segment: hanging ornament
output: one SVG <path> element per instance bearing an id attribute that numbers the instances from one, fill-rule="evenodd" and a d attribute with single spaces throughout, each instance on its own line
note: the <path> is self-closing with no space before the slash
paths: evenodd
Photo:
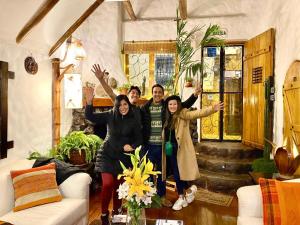
<path id="1" fill-rule="evenodd" d="M 28 71 L 28 73 L 33 75 L 37 73 L 38 71 L 38 65 L 35 60 L 32 56 L 28 56 L 24 61 L 24 66 L 27 73 Z"/>

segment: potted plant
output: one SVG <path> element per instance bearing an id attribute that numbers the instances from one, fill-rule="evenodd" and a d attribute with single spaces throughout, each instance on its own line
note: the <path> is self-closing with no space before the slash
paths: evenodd
<path id="1" fill-rule="evenodd" d="M 185 87 L 193 87 L 193 78 L 191 77 L 186 77 L 185 80 Z"/>
<path id="2" fill-rule="evenodd" d="M 63 137 L 61 138 L 60 142 L 57 147 L 57 150 L 62 157 L 71 163 L 75 165 L 84 165 L 90 163 L 94 158 L 96 154 L 97 149 L 99 148 L 102 143 L 102 140 L 97 136 L 93 134 L 86 134 L 82 131 L 74 131 Z"/>
<path id="3" fill-rule="evenodd" d="M 172 80 L 175 82 L 171 82 L 171 90 L 173 90 L 173 94 L 176 94 L 178 82 L 183 74 L 187 77 L 193 77 L 200 72 L 202 75 L 203 67 L 203 59 L 195 59 L 195 54 L 205 46 L 213 45 L 220 46 L 224 45 L 224 39 L 221 37 L 226 33 L 220 27 L 219 25 L 209 25 L 206 30 L 201 40 L 199 41 L 195 38 L 200 31 L 205 27 L 196 25 L 189 33 L 186 29 L 187 21 L 182 19 L 178 15 L 178 9 L 177 11 L 177 28 L 176 49 L 178 57 L 178 72 L 173 76 L 175 76 Z M 192 44 L 196 41 L 195 45 Z"/>
<path id="4" fill-rule="evenodd" d="M 116 89 L 120 92 L 118 93 L 122 94 L 127 95 L 129 88 L 130 90 L 131 84 L 130 83 L 126 83 L 121 86 Z"/>

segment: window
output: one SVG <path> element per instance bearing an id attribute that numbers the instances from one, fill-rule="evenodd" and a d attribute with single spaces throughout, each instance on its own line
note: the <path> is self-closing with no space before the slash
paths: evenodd
<path id="1" fill-rule="evenodd" d="M 151 96 L 151 88 L 153 84 L 159 83 L 167 90 L 175 74 L 176 70 L 176 46 L 174 41 L 156 41 L 152 42 L 125 42 L 123 47 L 124 57 L 124 70 L 129 82 L 133 85 L 139 86 L 141 90 L 143 96 L 147 98 Z"/>

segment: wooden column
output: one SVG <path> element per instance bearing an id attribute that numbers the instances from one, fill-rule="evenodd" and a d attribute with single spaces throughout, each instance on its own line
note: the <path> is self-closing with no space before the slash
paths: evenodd
<path id="1" fill-rule="evenodd" d="M 52 60 L 52 145 L 53 147 L 59 143 L 60 136 L 61 112 L 60 108 L 61 104 L 61 96 L 60 79 L 59 81 L 60 73 L 60 59 L 56 58 L 55 58 L 53 59 Z"/>
<path id="2" fill-rule="evenodd" d="M 13 148 L 13 141 L 7 141 L 7 137 L 8 119 L 8 79 L 12 73 L 8 71 L 8 63 L 6 62 L 0 61 L 0 98 L 1 102 L 0 107 L 0 159 L 6 158 L 7 156 L 7 150 L 11 148 Z"/>

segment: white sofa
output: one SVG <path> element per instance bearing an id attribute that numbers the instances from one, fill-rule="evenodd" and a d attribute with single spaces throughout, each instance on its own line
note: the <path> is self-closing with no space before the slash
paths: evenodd
<path id="1" fill-rule="evenodd" d="M 10 175 L 10 170 L 15 170 L 31 168 L 35 160 L 27 160 L 25 159 L 16 161 L 8 166 L 4 166 L 0 167 L 0 220 L 6 221 L 16 225 L 85 225 L 88 223 L 89 203 L 89 186 L 91 182 L 91 179 L 89 175 L 85 173 L 77 173 L 71 176 L 58 186 L 63 197 L 63 201 L 38 206 L 15 212 L 12 211 L 14 204 L 14 192 L 12 182 Z"/>
<path id="2" fill-rule="evenodd" d="M 238 204 L 238 214 L 237 225 L 263 225 L 263 216 L 262 199 L 262 195 L 261 190 L 259 185 L 253 185 L 251 186 L 246 186 L 242 187 L 237 190 Z M 300 182 L 300 179 L 294 179 L 293 180 L 289 180 L 286 182 Z"/>

